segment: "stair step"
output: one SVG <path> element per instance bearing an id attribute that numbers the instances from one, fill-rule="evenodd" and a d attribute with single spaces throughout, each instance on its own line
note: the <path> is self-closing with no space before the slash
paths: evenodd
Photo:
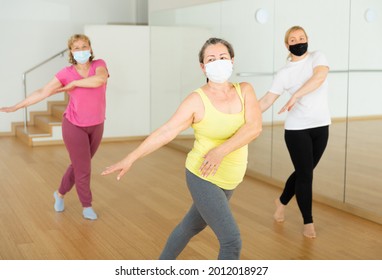
<path id="1" fill-rule="evenodd" d="M 34 125 L 28 125 L 26 128 L 22 125 L 16 126 L 16 136 L 25 143 L 30 146 L 34 146 L 34 139 L 39 138 L 50 138 L 52 135 L 52 126 L 61 126 L 61 119 L 51 115 L 34 115 Z"/>
<path id="2" fill-rule="evenodd" d="M 30 125 L 25 128 L 23 125 L 19 125 L 21 126 L 16 126 L 16 137 L 17 137 L 25 143 L 29 145 L 30 146 L 32 146 L 33 137 L 48 137 L 52 134 L 47 131 L 33 125 Z"/>
<path id="3" fill-rule="evenodd" d="M 21 123 L 14 123 L 13 126 L 16 135 L 19 139 L 25 143 L 30 146 L 37 146 L 61 144 L 63 143 L 62 138 L 62 132 L 61 127 L 63 114 L 67 106 L 68 101 L 68 97 L 66 96 L 64 101 L 52 101 L 47 103 L 49 108 L 47 111 L 39 112 L 30 112 L 30 121 L 25 129 L 24 125 Z"/>
<path id="4" fill-rule="evenodd" d="M 51 115 L 36 115 L 34 118 L 34 124 L 37 128 L 47 132 L 50 133 L 51 131 L 51 126 L 54 126 L 61 125 L 61 119 L 55 116 Z"/>
<path id="5" fill-rule="evenodd" d="M 39 135 L 46 136 L 51 134 L 47 131 L 35 126 L 31 125 L 26 127 L 26 132 L 24 126 L 17 126 L 16 128 L 16 132 L 18 133 L 25 134 L 33 136 L 37 136 Z"/>

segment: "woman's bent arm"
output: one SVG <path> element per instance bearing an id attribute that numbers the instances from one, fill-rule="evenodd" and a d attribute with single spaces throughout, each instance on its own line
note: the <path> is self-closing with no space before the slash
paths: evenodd
<path id="1" fill-rule="evenodd" d="M 246 95 L 244 96 L 245 116 L 245 122 L 243 126 L 239 128 L 237 132 L 233 136 L 223 143 L 210 151 L 205 155 L 205 159 L 200 169 L 203 176 L 207 176 L 215 174 L 221 162 L 225 156 L 247 144 L 259 136 L 262 130 L 262 116 L 259 104 L 253 89 L 251 85 L 247 83 L 241 83 L 242 91 Z"/>

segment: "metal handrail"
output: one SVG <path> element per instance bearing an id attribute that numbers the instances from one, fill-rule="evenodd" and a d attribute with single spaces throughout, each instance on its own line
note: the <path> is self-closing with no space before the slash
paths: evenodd
<path id="1" fill-rule="evenodd" d="M 381 73 L 382 71 L 382 69 L 350 69 L 348 70 L 329 70 L 329 73 L 373 73 Z M 236 74 L 236 75 L 240 77 L 248 77 L 267 76 L 272 76 L 276 74 L 278 72 L 240 72 Z"/>
<path id="2" fill-rule="evenodd" d="M 59 56 L 63 57 L 64 53 L 68 51 L 68 49 L 65 49 L 45 60 L 31 68 L 25 71 L 22 75 L 24 91 L 24 98 L 27 98 L 27 89 L 26 82 L 27 74 L 31 72 L 45 64 L 50 61 Z M 28 114 L 27 107 L 25 107 L 24 110 L 24 131 L 27 132 L 27 120 Z"/>
<path id="3" fill-rule="evenodd" d="M 382 69 L 351 69 L 347 70 L 330 70 L 329 73 L 381 73 L 382 71 Z"/>

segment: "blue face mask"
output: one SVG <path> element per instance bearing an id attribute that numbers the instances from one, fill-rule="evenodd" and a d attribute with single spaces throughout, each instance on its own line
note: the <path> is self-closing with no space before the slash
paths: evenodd
<path id="1" fill-rule="evenodd" d="M 90 50 L 86 50 L 84 51 L 79 51 L 73 52 L 73 56 L 77 63 L 82 64 L 86 64 L 91 56 L 91 54 Z"/>

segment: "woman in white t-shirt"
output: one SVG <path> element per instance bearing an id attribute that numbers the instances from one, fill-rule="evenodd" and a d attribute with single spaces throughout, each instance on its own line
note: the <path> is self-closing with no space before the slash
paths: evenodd
<path id="1" fill-rule="evenodd" d="M 290 53 L 286 65 L 278 71 L 269 90 L 260 100 L 260 105 L 262 112 L 268 109 L 280 95 L 286 92 L 290 94 L 290 99 L 281 109 L 278 113 L 288 112 L 285 122 L 285 141 L 295 169 L 286 182 L 282 195 L 276 201 L 276 210 L 273 216 L 277 222 L 283 222 L 285 207 L 295 194 L 296 198 L 304 223 L 303 235 L 309 238 L 315 238 L 316 234 L 313 222 L 312 211 L 312 192 L 313 170 L 318 163 L 325 149 L 327 144 L 331 120 L 328 105 L 328 86 L 327 77 L 329 69 L 325 56 L 320 51 L 308 52 L 308 38 L 304 29 L 299 26 L 293 26 L 285 33 L 285 44 Z"/>

